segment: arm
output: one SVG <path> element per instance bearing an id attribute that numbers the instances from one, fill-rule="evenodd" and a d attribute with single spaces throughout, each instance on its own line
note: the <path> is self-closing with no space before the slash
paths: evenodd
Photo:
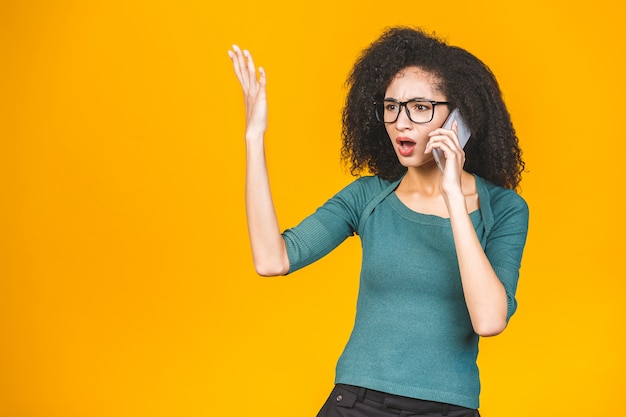
<path id="1" fill-rule="evenodd" d="M 448 209 L 465 299 L 474 331 L 481 336 L 493 336 L 499 334 L 506 328 L 508 317 L 508 303 L 507 294 L 504 286 L 498 277 L 477 236 L 467 210 L 466 200 L 461 186 L 462 168 L 465 161 L 465 154 L 456 138 L 456 121 L 452 130 L 437 129 L 431 133 L 431 141 L 426 151 L 431 151 L 435 147 L 442 150 L 446 159 L 446 163 L 441 182 L 441 190 Z"/>
<path id="2" fill-rule="evenodd" d="M 508 301 L 505 289 L 495 272 L 477 236 L 467 210 L 463 193 L 449 193 L 446 197 L 448 206 L 465 299 L 473 326 L 475 332 L 481 336 L 493 336 L 502 332 L 507 324 Z"/>
<path id="3" fill-rule="evenodd" d="M 246 111 L 246 130 L 245 134 L 246 152 L 246 173 L 245 196 L 246 211 L 249 235 L 255 269 L 258 274 L 264 276 L 274 276 L 287 274 L 289 268 L 289 262 L 284 240 L 281 234 L 272 198 L 264 150 L 264 137 L 267 125 L 266 75 L 263 69 L 259 68 L 260 76 L 258 80 L 254 63 L 248 51 L 241 51 L 237 46 L 233 46 L 233 50 L 229 52 L 235 72 L 243 89 Z"/>

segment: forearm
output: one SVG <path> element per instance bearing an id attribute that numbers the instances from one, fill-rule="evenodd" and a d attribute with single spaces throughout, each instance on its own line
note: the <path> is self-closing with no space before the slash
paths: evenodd
<path id="1" fill-rule="evenodd" d="M 501 333 L 506 326 L 507 310 L 507 298 L 504 286 L 498 278 L 478 239 L 466 207 L 464 195 L 460 194 L 455 198 L 448 198 L 448 205 L 450 213 L 450 217 L 465 299 L 475 333 L 484 336 L 492 336 Z"/>
<path id="2" fill-rule="evenodd" d="M 246 184 L 245 193 L 247 221 L 254 265 L 258 274 L 264 276 L 274 276 L 286 274 L 290 268 L 284 240 L 281 234 L 272 198 L 262 138 L 246 138 Z"/>

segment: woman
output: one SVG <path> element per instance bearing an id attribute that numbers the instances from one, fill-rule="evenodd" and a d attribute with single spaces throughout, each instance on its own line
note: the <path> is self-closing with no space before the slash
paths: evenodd
<path id="1" fill-rule="evenodd" d="M 296 227 L 280 232 L 272 201 L 264 154 L 263 137 L 267 126 L 266 75 L 261 67 L 259 80 L 250 54 L 235 47 L 229 53 L 245 95 L 247 160 L 246 208 L 254 264 L 259 275 L 270 276 L 288 274 L 324 256 L 347 237 L 358 234 L 362 240 L 363 256 L 355 327 L 337 365 L 336 386 L 318 416 L 401 416 L 417 415 L 478 416 L 480 383 L 476 363 L 479 336 L 495 336 L 503 331 L 516 308 L 515 294 L 528 224 L 528 207 L 516 191 L 524 166 L 516 136 L 497 83 L 489 69 L 471 54 L 414 28 L 390 28 L 362 53 L 348 79 L 349 90 L 343 113 L 342 155 L 354 175 L 368 172 L 346 187 Z M 459 145 L 457 120 L 450 129 L 441 128 L 452 110 L 458 108 L 472 133 L 465 150 Z M 436 149 L 446 158 L 441 170 L 432 156 Z"/>

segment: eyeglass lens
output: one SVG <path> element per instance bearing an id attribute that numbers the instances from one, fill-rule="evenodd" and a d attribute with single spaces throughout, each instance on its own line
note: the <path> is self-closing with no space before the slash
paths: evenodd
<path id="1" fill-rule="evenodd" d="M 384 100 L 381 104 L 383 106 L 377 106 L 378 116 L 386 123 L 393 123 L 398 119 L 400 111 L 405 107 L 407 114 L 411 121 L 418 123 L 426 123 L 432 121 L 434 114 L 434 104 L 429 101 L 411 100 L 404 103 L 391 100 Z"/>

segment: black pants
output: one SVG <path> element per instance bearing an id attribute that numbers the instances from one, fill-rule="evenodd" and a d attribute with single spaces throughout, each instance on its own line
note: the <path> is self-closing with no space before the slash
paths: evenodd
<path id="1" fill-rule="evenodd" d="M 438 416 L 457 417 L 480 417 L 478 410 L 463 407 L 439 402 L 427 401 L 393 395 L 354 386 L 337 384 L 317 416 L 318 417 L 410 417 L 425 416 L 434 417 Z"/>

